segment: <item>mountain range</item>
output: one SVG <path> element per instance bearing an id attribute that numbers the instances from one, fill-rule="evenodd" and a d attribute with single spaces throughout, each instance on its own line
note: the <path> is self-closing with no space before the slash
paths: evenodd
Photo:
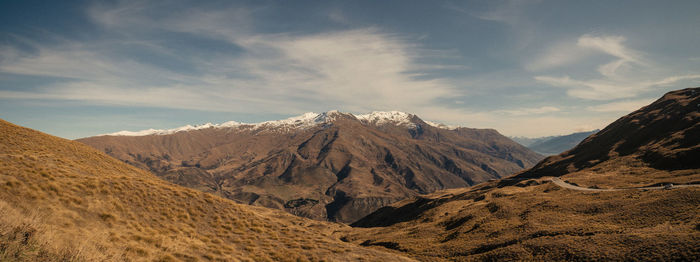
<path id="1" fill-rule="evenodd" d="M 668 93 L 653 103 L 619 119 L 566 152 L 546 158 L 531 168 L 500 179 L 487 180 L 469 187 L 445 189 L 426 194 L 418 194 L 383 207 L 348 225 L 304 218 L 275 209 L 240 204 L 220 196 L 221 191 L 203 192 L 169 182 L 143 169 L 158 166 L 137 155 L 131 166 L 102 152 L 106 149 L 113 155 L 126 154 L 123 148 L 93 148 L 79 142 L 62 139 L 0 120 L 0 261 L 319 261 L 366 261 L 581 260 L 624 260 L 699 261 L 700 254 L 700 166 L 697 161 L 700 150 L 700 88 L 689 88 Z M 489 130 L 435 128 L 414 116 L 395 112 L 359 116 L 330 112 L 323 114 L 308 114 L 296 119 L 256 124 L 232 124 L 164 130 L 96 137 L 102 139 L 124 138 L 125 147 L 137 142 L 160 141 L 149 146 L 180 148 L 177 154 L 159 159 L 164 164 L 181 163 L 175 169 L 210 173 L 206 167 L 211 155 L 225 151 L 205 147 L 218 139 L 206 140 L 222 131 L 232 134 L 230 138 L 243 138 L 238 129 L 248 130 L 248 136 L 269 135 L 252 140 L 251 144 L 276 143 L 296 136 L 302 143 L 276 144 L 294 155 L 290 162 L 315 159 L 317 165 L 287 165 L 297 170 L 337 163 L 338 155 L 364 149 L 361 153 L 373 156 L 366 144 L 390 150 L 394 161 L 383 160 L 387 169 L 415 168 L 415 178 L 425 163 L 402 162 L 400 153 L 405 147 L 442 149 L 440 141 L 454 143 L 468 134 L 480 142 L 503 151 L 493 138 L 509 140 Z M 343 180 L 338 177 L 331 188 L 337 192 L 357 185 L 336 186 L 365 168 L 359 154 L 350 154 L 350 170 Z M 191 176 L 183 170 L 175 182 L 196 184 L 207 177 Z M 289 176 L 291 182 L 307 174 L 316 175 L 323 172 L 300 172 Z M 183 153 L 199 147 L 208 149 L 195 156 Z M 350 181 L 372 188 L 370 181 L 355 178 Z M 303 187 L 303 183 L 289 183 L 290 192 Z M 289 204 L 301 206 L 314 201 L 302 199 Z M 197 139 L 180 139 L 193 134 L 198 134 Z M 284 181 L 286 171 L 275 178 Z M 237 163 L 224 160 L 222 166 Z"/>
<path id="2" fill-rule="evenodd" d="M 532 166 L 543 157 L 490 129 L 453 128 L 426 122 L 414 115 L 401 112 L 376 112 L 360 115 L 331 111 L 323 113 L 308 113 L 289 119 L 252 124 L 229 122 L 216 125 L 210 124 L 165 130 L 126 131 L 77 140 L 132 165 L 152 172 L 164 179 L 180 185 L 219 195 L 242 203 L 286 210 L 291 213 L 315 219 L 345 222 L 353 222 L 381 207 L 406 198 L 443 189 L 464 187 L 503 177 Z"/>
<path id="3" fill-rule="evenodd" d="M 534 167 L 508 178 L 487 182 L 470 188 L 446 190 L 404 201 L 385 207 L 352 224 L 356 230 L 347 231 L 344 240 L 366 246 L 378 246 L 399 251 L 424 261 L 527 260 L 549 261 L 634 260 L 697 261 L 700 257 L 700 148 L 700 88 L 689 88 L 668 93 L 653 103 L 617 120 L 567 152 L 546 158 Z"/>
<path id="4" fill-rule="evenodd" d="M 510 137 L 510 138 L 536 152 L 543 155 L 556 155 L 573 148 L 575 146 L 589 136 L 599 131 L 600 130 L 592 130 L 592 131 L 572 133 L 568 135 L 539 137 L 538 138 L 518 137 Z"/>

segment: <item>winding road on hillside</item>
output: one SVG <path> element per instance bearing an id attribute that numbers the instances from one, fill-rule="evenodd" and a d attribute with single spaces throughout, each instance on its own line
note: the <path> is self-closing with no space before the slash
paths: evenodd
<path id="1" fill-rule="evenodd" d="M 587 188 L 573 185 L 564 181 L 559 177 L 552 177 L 550 180 L 555 184 L 561 187 L 570 189 L 574 190 L 585 191 L 593 191 L 597 192 L 604 191 L 610 191 L 633 190 L 652 190 L 671 189 L 675 188 L 696 187 L 700 187 L 700 185 L 695 184 L 691 185 L 678 185 L 664 186 L 642 187 L 620 188 L 609 189 Z"/>

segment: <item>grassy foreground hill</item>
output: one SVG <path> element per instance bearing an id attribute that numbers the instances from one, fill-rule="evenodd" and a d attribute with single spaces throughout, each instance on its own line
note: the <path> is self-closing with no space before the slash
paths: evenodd
<path id="1" fill-rule="evenodd" d="M 346 226 L 300 218 L 280 211 L 238 204 L 226 199 L 168 183 L 143 170 L 133 167 L 80 143 L 58 138 L 0 120 L 0 261 L 253 261 L 296 261 L 407 260 L 394 253 L 365 248 L 338 240 L 332 234 Z"/>
<path id="2" fill-rule="evenodd" d="M 410 201 L 405 201 L 380 210 L 353 225 L 358 227 L 346 233 L 345 239 L 364 246 L 379 246 L 403 252 L 423 261 L 522 260 L 581 260 L 585 261 L 598 260 L 693 261 L 700 259 L 700 188 L 682 188 L 667 190 L 596 192 L 576 191 L 562 188 L 544 179 L 532 179 L 509 185 L 490 182 L 468 189 L 457 189 Z"/>
<path id="3" fill-rule="evenodd" d="M 629 189 L 633 187 L 649 186 L 661 183 L 696 184 L 700 181 L 699 155 L 700 151 L 700 88 L 690 88 L 669 93 L 652 104 L 621 118 L 568 152 L 545 159 L 533 168 L 508 179 L 492 181 L 467 189 L 455 189 L 401 202 L 381 209 L 353 224 L 357 228 L 346 233 L 345 240 L 366 246 L 378 246 L 399 251 L 424 261 L 460 260 L 585 260 L 700 261 L 700 187 L 674 187 L 662 190 Z M 585 187 L 576 189 L 565 188 L 552 182 L 552 176 Z M 616 191 L 606 191 L 595 188 L 624 189 Z"/>

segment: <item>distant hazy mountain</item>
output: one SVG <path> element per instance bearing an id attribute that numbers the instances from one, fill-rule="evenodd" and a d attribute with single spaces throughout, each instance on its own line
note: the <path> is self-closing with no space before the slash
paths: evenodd
<path id="1" fill-rule="evenodd" d="M 401 112 L 375 112 L 361 116 L 332 111 L 320 114 L 310 113 L 288 119 L 254 124 L 231 122 L 218 125 L 187 126 L 170 130 L 147 130 L 139 132 L 123 132 L 78 140 L 133 165 L 153 172 L 163 178 L 177 184 L 221 195 L 244 203 L 282 209 L 295 214 L 316 219 L 352 222 L 383 206 L 405 198 L 447 188 L 463 187 L 512 174 L 535 164 L 543 157 L 490 129 L 454 128 L 428 123 L 414 115 Z"/>
<path id="2" fill-rule="evenodd" d="M 524 146 L 528 147 L 531 145 L 545 141 L 555 137 L 557 136 L 550 136 L 533 138 L 521 136 L 517 136 L 519 137 L 509 137 L 509 138 L 518 143 Z"/>
<path id="3" fill-rule="evenodd" d="M 530 149 L 543 155 L 555 155 L 563 152 L 573 148 L 582 141 L 589 136 L 599 131 L 600 130 L 596 130 L 584 132 L 580 132 L 567 135 L 550 137 L 550 138 L 539 141 L 528 146 Z"/>
<path id="4" fill-rule="evenodd" d="M 592 131 L 573 133 L 573 134 L 558 136 L 551 136 L 535 138 L 519 137 L 511 137 L 511 139 L 521 144 L 542 155 L 556 155 L 572 148 L 589 136 L 599 131 L 597 129 Z"/>

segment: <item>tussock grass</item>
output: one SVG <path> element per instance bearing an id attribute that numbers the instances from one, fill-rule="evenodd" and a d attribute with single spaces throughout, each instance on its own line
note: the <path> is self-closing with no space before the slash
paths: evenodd
<path id="1" fill-rule="evenodd" d="M 643 187 L 648 186 L 671 183 L 676 184 L 696 184 L 700 183 L 700 170 L 696 169 L 662 170 L 656 169 L 641 161 L 635 157 L 627 156 L 609 160 L 590 168 L 580 171 L 567 174 L 561 177 L 563 178 L 584 187 L 613 188 Z"/>
<path id="2" fill-rule="evenodd" d="M 397 259 L 396 255 L 343 242 L 332 236 L 330 232 L 339 230 L 342 225 L 304 219 L 278 211 L 257 207 L 240 205 L 220 197 L 170 184 L 145 171 L 130 166 L 82 144 L 50 136 L 0 120 L 0 260 L 19 261 L 276 261 L 366 260 Z"/>
<path id="3" fill-rule="evenodd" d="M 422 202 L 426 208 L 413 216 L 384 227 L 358 228 L 344 232 L 344 239 L 354 243 L 396 250 L 426 261 L 519 260 L 549 261 L 554 260 L 610 260 L 697 261 L 700 256 L 700 188 L 680 188 L 669 190 L 644 191 L 638 190 L 607 192 L 586 192 L 563 189 L 544 179 L 520 181 L 514 186 L 499 186 L 497 182 L 483 184 L 474 188 L 434 195 Z M 378 221 L 398 215 L 389 211 L 373 221 Z M 483 196 L 478 202 L 473 199 Z"/>

